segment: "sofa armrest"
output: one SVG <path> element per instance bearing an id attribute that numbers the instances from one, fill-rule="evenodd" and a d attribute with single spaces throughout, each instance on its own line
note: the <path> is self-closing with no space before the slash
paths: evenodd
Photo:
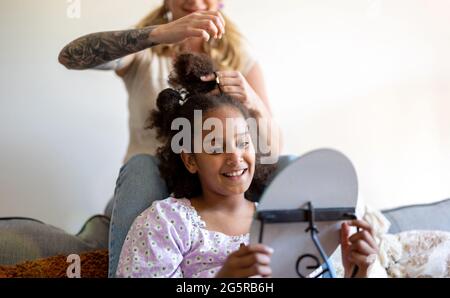
<path id="1" fill-rule="evenodd" d="M 0 265 L 12 265 L 22 262 L 59 255 L 79 254 L 84 252 L 108 248 L 109 217 L 101 215 L 95 215 L 88 220 L 78 234 L 74 235 L 70 234 L 63 230 L 31 218 L 16 217 L 0 218 Z"/>

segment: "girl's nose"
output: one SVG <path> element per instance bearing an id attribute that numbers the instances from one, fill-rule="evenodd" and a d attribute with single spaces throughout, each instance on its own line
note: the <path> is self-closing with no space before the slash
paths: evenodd
<path id="1" fill-rule="evenodd" d="M 239 165 L 244 161 L 243 157 L 239 154 L 235 153 L 230 153 L 227 157 L 226 164 L 229 166 L 235 166 Z"/>

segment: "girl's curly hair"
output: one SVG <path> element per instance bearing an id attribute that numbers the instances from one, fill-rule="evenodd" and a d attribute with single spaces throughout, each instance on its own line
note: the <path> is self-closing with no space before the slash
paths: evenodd
<path id="1" fill-rule="evenodd" d="M 212 81 L 208 82 L 202 81 L 199 77 L 214 73 L 216 69 L 211 59 L 203 54 L 186 53 L 178 56 L 174 63 L 174 69 L 169 78 L 169 84 L 174 88 L 167 88 L 160 92 L 157 99 L 157 109 L 152 111 L 148 120 L 149 124 L 147 128 L 156 128 L 157 137 L 163 144 L 157 151 L 157 156 L 160 161 L 159 168 L 161 175 L 166 182 L 169 191 L 175 198 L 191 198 L 202 194 L 200 182 L 197 174 L 191 174 L 185 167 L 179 153 L 175 153 L 171 147 L 172 138 L 179 132 L 170 128 L 173 120 L 180 117 L 188 119 L 190 123 L 194 124 L 194 110 L 201 110 L 203 115 L 212 110 L 225 106 L 230 106 L 240 111 L 245 119 L 256 116 L 257 112 L 247 108 L 239 101 L 223 93 L 216 95 L 206 94 L 216 88 L 216 82 Z M 264 165 L 260 163 L 260 157 L 257 151 L 256 156 L 255 173 L 251 184 L 244 196 L 250 200 L 255 200 L 265 187 L 267 179 L 275 168 L 274 165 Z M 180 92 L 181 88 L 187 91 L 187 100 L 183 100 Z M 195 135 L 191 124 L 191 136 Z M 180 102 L 184 102 L 181 106 Z"/>

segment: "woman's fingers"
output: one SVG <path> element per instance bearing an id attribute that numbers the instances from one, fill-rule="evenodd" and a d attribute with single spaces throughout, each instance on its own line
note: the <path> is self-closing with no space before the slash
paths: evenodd
<path id="1" fill-rule="evenodd" d="M 239 72 L 235 71 L 220 71 L 215 73 L 209 74 L 201 77 L 201 80 L 206 81 L 204 82 L 216 80 L 216 75 L 218 76 L 220 84 L 221 91 L 241 101 L 246 101 L 246 94 L 244 82 Z"/>
<path id="2" fill-rule="evenodd" d="M 165 43 L 170 44 L 180 42 L 187 38 L 196 37 L 202 38 L 207 42 L 211 37 L 220 39 L 225 32 L 225 22 L 222 15 L 218 12 L 207 11 L 205 12 L 195 12 L 169 23 L 160 25 L 154 31 L 157 36 L 160 43 Z"/>
<path id="3" fill-rule="evenodd" d="M 243 83 L 241 79 L 240 78 L 228 77 L 223 77 L 221 78 L 219 77 L 220 82 L 221 86 L 243 86 Z"/>
<path id="4" fill-rule="evenodd" d="M 240 76 L 240 72 L 238 71 L 219 71 L 218 73 L 220 78 L 238 78 Z"/>
<path id="5" fill-rule="evenodd" d="M 212 81 L 216 80 L 216 74 L 220 83 L 221 90 L 226 93 L 230 95 L 239 95 L 245 97 L 245 89 L 244 82 L 239 72 L 235 71 L 220 71 L 215 73 L 206 75 L 201 77 L 201 80 L 206 81 Z"/>
<path id="6" fill-rule="evenodd" d="M 176 31 L 179 30 L 184 31 L 186 35 L 185 38 L 194 37 L 201 37 L 208 41 L 211 37 L 216 38 L 221 38 L 224 33 L 224 25 L 222 22 L 220 17 L 212 14 L 194 13 L 191 14 L 171 23 L 169 23 L 172 29 Z M 199 30 L 202 30 L 206 32 L 200 32 Z"/>
<path id="7" fill-rule="evenodd" d="M 201 80 L 206 82 L 215 80 L 216 79 L 216 75 L 213 73 L 211 74 L 209 74 L 201 77 Z"/>
<path id="8" fill-rule="evenodd" d="M 243 94 L 239 93 L 228 93 L 228 95 L 236 99 L 242 103 L 244 104 L 246 100 L 246 98 Z"/>
<path id="9" fill-rule="evenodd" d="M 195 28 L 202 29 L 208 32 L 210 36 L 214 38 L 218 38 L 219 34 L 219 30 L 212 20 L 205 19 L 201 19 L 203 20 L 198 20 L 193 24 Z"/>
<path id="10" fill-rule="evenodd" d="M 208 41 L 210 38 L 210 36 L 208 32 L 202 29 L 191 28 L 187 30 L 187 33 L 188 37 L 197 37 L 202 38 L 206 41 Z"/>
<path id="11" fill-rule="evenodd" d="M 221 39 L 222 37 L 225 33 L 225 25 L 224 20 L 220 13 L 210 12 L 197 12 L 199 13 L 194 13 L 190 15 L 192 19 L 193 17 L 194 22 L 198 22 L 209 23 L 211 24 L 208 26 L 214 27 L 214 30 L 218 33 L 212 37 Z"/>
<path id="12" fill-rule="evenodd" d="M 239 79 L 237 80 L 232 80 L 238 82 L 240 81 L 242 84 L 242 80 L 240 80 L 240 73 L 237 71 L 218 71 L 215 73 L 212 73 L 201 77 L 201 80 L 206 81 L 212 81 L 216 79 L 216 73 L 219 79 L 219 80 L 221 83 L 221 85 L 223 81 L 226 81 L 232 79 Z"/>
<path id="13" fill-rule="evenodd" d="M 220 39 L 222 35 L 225 34 L 225 20 L 221 13 L 216 11 L 205 11 L 203 12 L 199 12 L 199 15 L 206 16 L 206 17 L 214 22 L 218 28 L 220 32 Z"/>
<path id="14" fill-rule="evenodd" d="M 223 86 L 221 83 L 221 88 L 223 92 L 230 94 L 235 93 L 239 94 L 243 94 L 244 92 L 244 91 L 243 87 L 239 86 Z"/>
<path id="15" fill-rule="evenodd" d="M 220 21 L 224 28 L 226 24 L 225 19 L 222 14 L 218 11 L 206 11 L 208 12 L 204 12 L 211 15 L 213 15 L 219 18 Z"/>

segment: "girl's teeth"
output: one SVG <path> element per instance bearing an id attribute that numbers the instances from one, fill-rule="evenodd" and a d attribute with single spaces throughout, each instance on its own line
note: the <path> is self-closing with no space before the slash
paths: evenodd
<path id="1" fill-rule="evenodd" d="M 229 177 L 238 176 L 242 175 L 244 171 L 245 170 L 242 170 L 240 171 L 233 172 L 229 173 L 224 174 Z"/>

